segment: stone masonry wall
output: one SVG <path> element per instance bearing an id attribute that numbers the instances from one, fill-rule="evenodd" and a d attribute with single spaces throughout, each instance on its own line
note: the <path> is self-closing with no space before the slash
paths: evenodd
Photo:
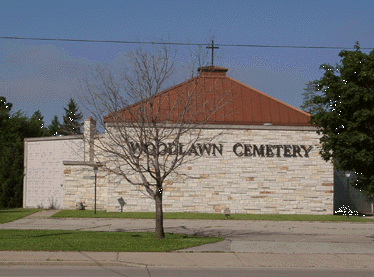
<path id="1" fill-rule="evenodd" d="M 217 151 L 216 156 L 206 155 L 184 165 L 178 172 L 186 175 L 182 177 L 171 176 L 165 183 L 163 199 L 164 212 L 191 212 L 222 213 L 227 207 L 233 213 L 280 214 L 333 214 L 333 165 L 322 160 L 319 154 L 319 135 L 310 127 L 288 127 L 280 128 L 272 125 L 267 128 L 253 126 L 249 129 L 209 129 L 204 132 L 214 135 L 224 130 L 224 134 L 214 141 L 215 145 L 223 144 L 223 152 L 221 156 Z M 154 202 L 143 189 L 131 185 L 118 176 L 109 175 L 102 178 L 100 207 L 109 211 L 120 211 L 118 198 L 122 197 L 126 202 L 123 211 L 155 211 Z M 65 178 L 66 176 L 64 207 L 72 209 L 78 199 L 85 200 L 87 204 L 92 202 L 92 195 L 93 181 L 82 178 L 94 173 L 82 173 L 66 166 Z M 264 158 L 258 152 L 255 157 L 244 155 L 244 144 L 256 145 L 257 147 L 269 145 L 280 145 L 278 149 L 268 150 L 264 149 Z M 306 157 L 301 145 L 312 148 Z M 233 152 L 233 148 L 238 142 L 241 146 L 236 147 L 237 154 L 243 153 L 240 157 Z"/>
<path id="2" fill-rule="evenodd" d="M 88 210 L 94 210 L 95 180 L 95 176 L 92 165 L 88 165 L 83 162 L 71 162 L 65 161 L 64 164 L 65 167 L 64 172 L 65 179 L 63 209 L 76 209 L 79 202 L 84 204 Z M 107 184 L 105 180 L 106 176 L 103 171 L 98 171 L 96 178 L 96 206 L 97 210 L 105 210 L 107 205 L 108 199 Z"/>

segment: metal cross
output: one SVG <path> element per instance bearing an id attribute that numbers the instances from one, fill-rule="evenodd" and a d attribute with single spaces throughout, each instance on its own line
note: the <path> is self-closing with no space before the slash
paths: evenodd
<path id="1" fill-rule="evenodd" d="M 219 47 L 215 47 L 214 44 L 214 40 L 212 40 L 212 46 L 208 46 L 205 48 L 210 49 L 212 49 L 212 57 L 211 62 L 212 60 L 212 67 L 214 63 L 214 49 L 219 49 Z"/>

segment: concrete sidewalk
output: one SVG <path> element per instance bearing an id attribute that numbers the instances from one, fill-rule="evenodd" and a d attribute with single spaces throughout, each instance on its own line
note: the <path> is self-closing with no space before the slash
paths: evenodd
<path id="1" fill-rule="evenodd" d="M 340 268 L 374 268 L 374 223 L 354 223 L 346 222 L 342 223 L 265 221 L 196 220 L 164 220 L 165 232 L 219 236 L 227 239 L 221 242 L 177 251 L 172 253 L 90 252 L 38 252 L 0 251 L 0 264 L 34 264 L 99 265 L 108 265 L 180 267 L 283 267 Z M 56 219 L 49 218 L 55 211 L 42 211 L 19 220 L 0 225 L 0 229 L 40 229 L 63 230 L 121 231 L 154 231 L 154 220 L 132 219 Z"/>
<path id="2" fill-rule="evenodd" d="M 43 251 L 37 252 L 0 251 L 0 265 L 64 265 L 68 266 L 77 265 L 104 266 L 126 266 L 143 267 L 147 266 L 168 267 L 187 267 L 210 268 L 249 267 L 257 268 L 261 267 L 282 268 L 318 268 L 341 269 L 374 269 L 373 255 L 351 254 L 285 254 L 263 253 L 164 253 L 144 252 L 140 253 L 124 252 L 47 252 Z"/>

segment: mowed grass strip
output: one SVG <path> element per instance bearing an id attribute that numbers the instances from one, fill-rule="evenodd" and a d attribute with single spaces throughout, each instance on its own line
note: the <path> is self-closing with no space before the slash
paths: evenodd
<path id="1" fill-rule="evenodd" d="M 119 212 L 115 212 L 97 211 L 95 216 L 94 211 L 90 210 L 62 210 L 52 216 L 52 218 L 123 218 L 146 219 L 155 219 L 155 212 L 125 212 L 121 213 Z M 164 219 L 215 219 L 219 220 L 221 219 L 225 219 L 225 216 L 222 214 L 195 213 L 163 213 Z"/>
<path id="2" fill-rule="evenodd" d="M 374 219 L 357 216 L 350 216 L 350 217 L 338 215 L 306 215 L 284 214 L 233 214 L 228 217 L 229 220 L 262 220 L 285 221 L 312 221 L 335 222 L 374 222 Z M 115 212 L 97 211 L 96 216 L 92 210 L 62 210 L 52 216 L 54 218 L 126 218 L 149 219 L 155 219 L 155 213 L 151 212 Z M 194 219 L 217 220 L 225 220 L 225 214 L 192 213 L 164 213 L 164 219 Z"/>
<path id="3" fill-rule="evenodd" d="M 310 221 L 333 222 L 374 222 L 374 219 L 367 218 L 358 216 L 348 216 L 350 217 L 339 215 L 306 215 L 284 214 L 265 214 L 259 215 L 235 214 L 233 219 L 242 220 L 263 220 L 286 221 Z"/>
<path id="4" fill-rule="evenodd" d="M 179 234 L 165 234 L 165 239 L 156 241 L 154 233 L 148 232 L 104 232 L 82 231 L 44 230 L 0 230 L 0 251 L 93 251 L 116 252 L 167 252 L 221 241 L 224 239 L 212 237 L 203 237 Z"/>
<path id="5" fill-rule="evenodd" d="M 37 212 L 41 210 L 39 209 L 24 209 L 20 208 L 18 209 L 4 209 L 0 210 L 0 224 L 1 224 L 13 221 L 24 217 Z"/>

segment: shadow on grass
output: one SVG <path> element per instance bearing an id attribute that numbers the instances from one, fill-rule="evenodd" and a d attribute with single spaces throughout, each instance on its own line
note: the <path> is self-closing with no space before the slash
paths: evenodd
<path id="1" fill-rule="evenodd" d="M 65 235 L 70 235 L 75 233 L 72 230 L 71 232 L 57 233 L 50 234 L 34 235 L 22 235 L 12 234 L 13 239 L 14 238 L 18 237 L 19 238 L 23 238 L 25 237 L 30 238 L 34 238 L 51 237 L 57 237 Z M 4 238 L 0 238 L 1 239 L 9 239 L 6 237 Z M 31 229 L 30 231 L 32 231 Z M 39 231 L 38 229 L 37 231 Z"/>
<path id="2" fill-rule="evenodd" d="M 75 232 L 67 232 L 63 233 L 51 234 L 35 235 L 34 236 L 32 235 L 27 237 L 33 238 L 44 237 L 51 237 L 55 236 L 57 237 L 63 235 L 70 235 L 74 233 Z"/>

